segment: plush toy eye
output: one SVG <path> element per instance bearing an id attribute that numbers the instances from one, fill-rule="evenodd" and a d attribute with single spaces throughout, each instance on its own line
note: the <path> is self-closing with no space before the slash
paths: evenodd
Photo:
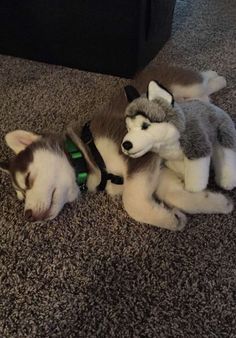
<path id="1" fill-rule="evenodd" d="M 141 129 L 144 130 L 149 129 L 147 128 L 151 125 L 145 122 L 142 124 L 142 125 Z"/>

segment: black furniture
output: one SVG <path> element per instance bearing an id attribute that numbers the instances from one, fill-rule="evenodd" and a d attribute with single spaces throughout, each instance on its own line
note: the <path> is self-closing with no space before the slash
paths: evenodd
<path id="1" fill-rule="evenodd" d="M 173 13 L 176 0 L 1 0 L 0 5 L 0 53 L 78 68 L 85 70 L 113 74 L 121 76 L 130 77 L 139 69 L 145 66 L 157 53 L 170 36 Z"/>

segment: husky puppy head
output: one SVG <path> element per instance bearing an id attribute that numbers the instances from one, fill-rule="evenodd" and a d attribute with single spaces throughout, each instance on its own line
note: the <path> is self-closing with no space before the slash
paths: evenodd
<path id="1" fill-rule="evenodd" d="M 52 219 L 58 215 L 65 203 L 74 201 L 79 193 L 79 189 L 77 185 L 74 171 L 64 151 L 63 139 L 55 135 L 49 134 L 43 136 L 21 130 L 17 130 L 7 134 L 5 138 L 7 145 L 14 151 L 15 156 L 10 159 L 0 163 L 0 169 L 6 172 L 11 176 L 12 182 L 17 194 L 17 197 L 25 202 L 25 216 L 28 221 L 37 221 L 41 220 Z"/>
<path id="2" fill-rule="evenodd" d="M 154 151 L 158 152 L 161 146 L 174 143 L 179 139 L 181 133 L 184 129 L 185 120 L 183 112 L 178 105 L 174 103 L 173 95 L 153 80 L 148 85 L 147 95 L 138 95 L 136 89 L 131 86 L 126 87 L 125 90 L 128 101 L 130 102 L 125 111 L 126 121 L 126 125 L 128 132 L 124 138 L 122 144 L 122 152 L 134 158 L 140 157 L 149 151 Z"/>

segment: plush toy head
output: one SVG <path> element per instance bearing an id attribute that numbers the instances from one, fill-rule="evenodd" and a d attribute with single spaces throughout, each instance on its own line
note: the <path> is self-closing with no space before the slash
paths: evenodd
<path id="1" fill-rule="evenodd" d="M 129 86 L 125 88 L 127 98 L 130 103 L 127 107 L 125 112 L 126 120 L 126 124 L 128 132 L 124 138 L 122 144 L 122 151 L 131 157 L 139 157 L 151 150 L 157 152 L 162 145 L 174 143 L 179 139 L 180 133 L 184 130 L 185 120 L 183 112 L 174 102 L 172 94 L 170 93 L 160 85 L 154 81 L 151 81 L 148 86 L 147 95 L 138 97 L 136 89 Z"/>

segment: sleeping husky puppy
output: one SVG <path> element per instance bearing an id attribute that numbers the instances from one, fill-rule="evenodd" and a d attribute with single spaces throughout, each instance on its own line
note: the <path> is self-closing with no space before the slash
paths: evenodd
<path id="1" fill-rule="evenodd" d="M 189 213 L 228 213 L 232 211 L 233 205 L 223 194 L 206 191 L 198 193 L 191 193 L 184 190 L 183 184 L 171 170 L 160 166 L 161 160 L 157 154 L 149 153 L 138 159 L 133 159 L 125 156 L 121 150 L 121 142 L 126 133 L 124 113 L 127 103 L 127 99 L 122 91 L 111 103 L 108 108 L 95 116 L 82 133 L 80 127 L 69 127 L 66 135 L 39 135 L 21 130 L 17 130 L 9 133 L 5 137 L 7 145 L 15 152 L 15 157 L 1 163 L 1 168 L 10 174 L 18 198 L 25 202 L 25 216 L 27 220 L 34 221 L 52 219 L 58 215 L 65 203 L 74 201 L 81 193 L 81 188 L 85 184 L 77 184 L 77 174 L 83 178 L 87 175 L 86 185 L 89 192 L 104 190 L 111 195 L 122 194 L 124 207 L 128 214 L 137 221 L 172 230 L 180 230 L 186 225 L 186 218 L 182 211 Z M 212 71 L 201 73 L 170 67 L 149 69 L 140 75 L 134 83 L 141 92 L 145 88 L 151 79 L 156 79 L 161 82 L 174 93 L 175 98 L 180 100 L 196 97 L 206 100 L 211 93 L 225 86 L 225 80 Z M 77 173 L 73 162 L 79 158 L 86 164 L 86 173 Z M 77 149 L 73 155 L 66 144 L 68 138 L 73 141 L 73 146 Z M 159 203 L 158 199 L 167 204 L 169 208 Z"/>

